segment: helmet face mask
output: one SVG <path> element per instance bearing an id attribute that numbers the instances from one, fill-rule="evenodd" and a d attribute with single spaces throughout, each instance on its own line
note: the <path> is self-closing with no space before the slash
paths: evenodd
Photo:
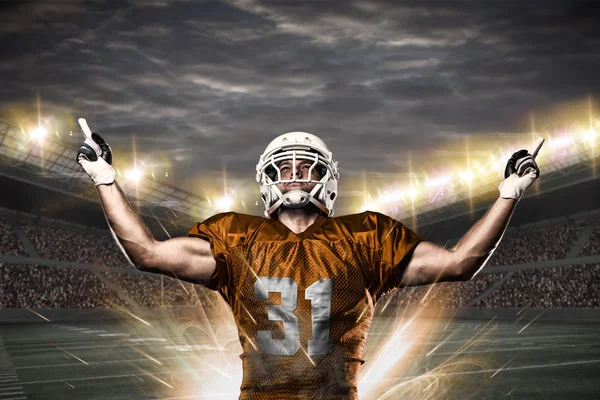
<path id="1" fill-rule="evenodd" d="M 325 163 L 319 155 L 315 152 L 298 151 L 291 150 L 274 154 L 268 161 L 268 163 L 264 171 L 270 179 L 269 185 L 282 183 L 303 182 L 318 182 L 325 177 L 327 170 Z M 306 179 L 296 178 L 297 172 L 297 165 L 296 161 L 306 161 L 310 162 L 310 166 Z M 282 166 L 286 161 L 290 161 L 291 166 L 291 178 L 284 176 L 281 171 Z M 311 179 L 313 170 L 321 176 L 319 180 Z M 290 166 L 286 165 L 288 169 Z"/>
<path id="2" fill-rule="evenodd" d="M 257 172 L 256 179 L 260 187 L 261 197 L 265 206 L 265 217 L 277 216 L 275 212 L 282 205 L 291 208 L 302 208 L 310 202 L 325 214 L 329 216 L 333 215 L 333 205 L 337 196 L 338 164 L 333 158 L 331 153 L 321 139 L 309 133 L 303 132 L 292 132 L 281 135 L 272 141 L 261 156 L 256 168 Z M 278 185 L 296 182 L 315 184 L 310 193 L 300 190 L 291 190 L 283 194 Z M 302 179 L 297 177 L 297 164 L 300 164 L 302 168 L 309 166 L 306 176 L 302 173 Z M 314 180 L 314 171 L 321 179 Z M 296 163 L 306 159 L 307 163 Z M 292 165 L 281 165 L 286 161 Z M 282 169 L 287 170 L 283 174 Z"/>

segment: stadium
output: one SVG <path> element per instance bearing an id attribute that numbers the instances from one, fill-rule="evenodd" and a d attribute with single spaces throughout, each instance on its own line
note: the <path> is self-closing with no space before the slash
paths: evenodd
<path id="1" fill-rule="evenodd" d="M 77 165 L 67 143 L 47 135 L 43 148 L 24 130 L 3 121 L 0 140 L 2 200 L 0 222 L 1 235 L 1 357 L 0 397 L 16 399 L 133 399 L 236 398 L 241 372 L 236 360 L 240 351 L 235 327 L 220 296 L 206 288 L 139 271 L 130 266 L 112 238 L 94 192 Z M 600 300 L 600 187 L 596 172 L 597 141 L 589 141 L 589 131 L 549 140 L 547 154 L 538 161 L 545 177 L 533 191 L 523 198 L 500 245 L 484 269 L 473 280 L 394 290 L 378 302 L 367 345 L 361 390 L 365 398 L 394 399 L 432 391 L 421 398 L 473 397 L 487 399 L 509 396 L 532 399 L 592 398 L 599 389 L 595 379 L 600 361 L 597 347 Z M 485 211 L 495 193 L 492 184 L 474 194 L 457 171 L 454 179 L 444 179 L 442 187 L 414 182 L 394 202 L 359 204 L 372 197 L 357 189 L 346 192 L 343 207 L 373 207 L 404 221 L 424 238 L 448 247 L 458 240 L 455 233 L 466 231 Z M 190 225 L 219 211 L 242 206 L 240 202 L 203 199 L 154 179 L 122 179 L 124 190 L 158 239 L 185 234 Z M 452 195 L 433 203 L 430 199 L 444 192 Z M 258 203 L 241 211 L 259 214 Z"/>
<path id="2" fill-rule="evenodd" d="M 90 0 L 0 0 L 0 400 L 296 400 L 599 399 L 600 387 L 600 80 L 600 2 L 584 0 L 457 1 L 373 0 L 319 1 L 271 0 Z"/>

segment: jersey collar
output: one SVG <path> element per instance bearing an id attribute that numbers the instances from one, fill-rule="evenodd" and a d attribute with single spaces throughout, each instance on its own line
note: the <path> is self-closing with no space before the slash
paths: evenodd
<path id="1" fill-rule="evenodd" d="M 295 238 L 298 240 L 302 240 L 309 237 L 319 229 L 328 218 L 320 213 L 319 213 L 315 222 L 311 225 L 303 232 L 297 234 L 290 230 L 287 226 L 282 223 L 277 219 L 272 219 L 273 223 L 272 226 L 283 236 L 289 238 Z"/>

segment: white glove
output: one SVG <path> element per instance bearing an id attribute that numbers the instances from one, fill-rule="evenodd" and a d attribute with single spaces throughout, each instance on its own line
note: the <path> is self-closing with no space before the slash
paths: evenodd
<path id="1" fill-rule="evenodd" d="M 519 200 L 522 196 L 527 188 L 539 177 L 540 172 L 535 159 L 544 142 L 544 138 L 538 138 L 533 154 L 529 154 L 526 149 L 521 150 L 513 154 L 509 160 L 505 169 L 505 180 L 499 185 L 500 197 L 507 199 L 514 199 Z"/>
<path id="2" fill-rule="evenodd" d="M 100 135 L 96 133 L 92 133 L 87 125 L 86 119 L 80 118 L 79 122 L 86 136 L 86 139 L 80 148 L 77 154 L 77 162 L 82 166 L 85 171 L 92 179 L 96 186 L 103 184 L 110 184 L 114 182 L 116 173 L 112 166 L 112 153 L 110 147 Z"/>

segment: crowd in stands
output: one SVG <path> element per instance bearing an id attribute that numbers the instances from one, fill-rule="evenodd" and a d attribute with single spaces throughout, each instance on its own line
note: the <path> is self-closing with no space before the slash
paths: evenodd
<path id="1" fill-rule="evenodd" d="M 480 295 L 493 284 L 501 280 L 505 274 L 502 273 L 488 273 L 476 275 L 472 280 L 464 282 L 447 282 L 424 286 L 408 287 L 396 290 L 395 295 L 395 305 L 399 306 L 416 305 L 423 304 L 421 305 L 442 308 L 457 308 L 469 306 L 469 303 Z"/>
<path id="2" fill-rule="evenodd" d="M 22 227 L 34 245 L 41 258 L 65 261 L 112 266 L 125 267 L 129 265 L 127 261 L 118 248 L 111 234 L 107 231 L 103 234 L 92 232 L 82 232 L 43 225 L 27 223 L 22 223 Z"/>
<path id="3" fill-rule="evenodd" d="M 40 265 L 14 265 L 0 263 L 0 308 L 133 308 L 142 307 L 147 308 L 168 307 L 184 305 L 201 305 L 208 309 L 215 306 L 215 299 L 205 288 L 158 275 L 140 276 L 109 272 L 86 271 L 81 269 L 38 266 Z"/>
<path id="4" fill-rule="evenodd" d="M 520 270 L 509 276 L 505 283 L 474 305 L 478 307 L 507 308 L 600 308 L 600 264 L 594 265 L 580 265 L 552 268 Z"/>
<path id="5" fill-rule="evenodd" d="M 94 273 L 79 269 L 52 267 L 43 267 L 35 265 L 10 265 L 0 263 L 0 308 L 96 308 L 126 306 L 125 300 L 113 294 Z"/>
<path id="6" fill-rule="evenodd" d="M 102 274 L 108 284 L 122 297 L 127 298 L 132 305 L 150 308 L 166 306 L 167 307 L 186 305 L 202 305 L 207 308 L 214 306 L 214 298 L 211 298 L 210 291 L 199 285 L 195 285 L 177 280 L 166 276 L 148 274 L 143 276 L 135 275 L 127 275 L 119 273 L 107 272 Z"/>
<path id="7" fill-rule="evenodd" d="M 22 243 L 17 236 L 12 226 L 9 221 L 4 218 L 0 217 L 0 254 L 7 255 L 16 256 L 20 255 L 24 256 L 28 255 Z"/>
<path id="8" fill-rule="evenodd" d="M 117 247 L 110 233 L 98 233 L 24 221 L 19 223 L 31 243 L 25 247 L 13 228 L 14 222 L 0 217 L 0 255 L 31 257 L 96 265 L 89 270 L 35 265 L 14 265 L 0 262 L 0 308 L 73 308 L 168 307 L 184 305 L 201 305 L 205 308 L 215 307 L 222 302 L 218 294 L 200 286 L 153 274 L 142 274 L 132 269 Z M 488 269 L 466 282 L 456 282 L 399 289 L 383 297 L 377 307 L 420 305 L 445 308 L 474 307 L 600 308 L 600 265 L 575 265 L 570 267 L 526 269 L 515 272 L 493 272 Z M 488 264 L 488 268 L 498 265 L 511 265 L 564 258 L 577 241 L 586 225 L 586 221 L 572 221 L 565 223 L 508 231 Z M 579 255 L 600 255 L 600 223 Z M 25 248 L 33 248 L 38 254 L 28 254 Z M 114 267 L 110 271 L 97 265 Z M 118 268 L 129 269 L 120 273 Z"/>
<path id="9" fill-rule="evenodd" d="M 596 225 L 594 230 L 589 240 L 587 241 L 585 246 L 580 253 L 580 256 L 585 256 L 600 255 L 600 221 Z"/>
<path id="10" fill-rule="evenodd" d="M 489 261 L 488 265 L 492 266 L 499 265 L 510 265 L 544 261 L 565 258 L 566 254 L 573 246 L 586 225 L 586 221 L 574 221 L 564 224 L 553 224 L 543 228 L 538 228 L 513 231 L 503 237 L 498 247 Z"/>

